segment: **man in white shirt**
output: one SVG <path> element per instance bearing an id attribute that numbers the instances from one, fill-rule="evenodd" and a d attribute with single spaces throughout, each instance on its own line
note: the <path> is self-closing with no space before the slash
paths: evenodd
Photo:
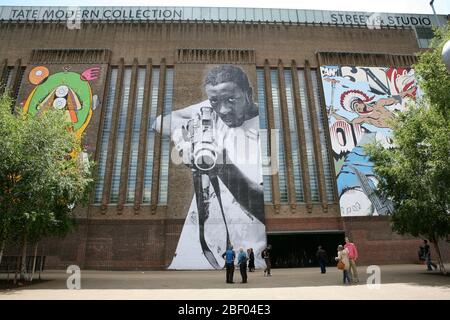
<path id="1" fill-rule="evenodd" d="M 246 74 L 238 67 L 231 65 L 220 65 L 209 70 L 204 82 L 204 88 L 209 100 L 172 112 L 171 118 L 171 136 L 186 165 L 192 168 L 195 194 L 190 206 L 176 250 L 169 269 L 218 269 L 223 267 L 222 254 L 230 243 L 243 248 L 253 247 L 257 253 L 265 248 L 266 242 L 261 157 L 260 152 L 258 107 L 253 101 L 253 93 Z M 192 118 L 201 119 L 202 108 L 212 111 L 212 120 L 214 128 L 213 138 L 218 160 L 211 170 L 203 171 L 191 163 L 192 142 L 189 133 Z M 254 262 L 258 268 L 264 265 L 262 259 L 258 259 Z"/>

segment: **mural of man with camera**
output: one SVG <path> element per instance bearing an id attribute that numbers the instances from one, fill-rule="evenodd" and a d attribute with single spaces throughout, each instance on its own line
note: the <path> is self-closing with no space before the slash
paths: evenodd
<path id="1" fill-rule="evenodd" d="M 218 65 L 209 70 L 204 81 L 204 87 L 208 100 L 171 112 L 171 137 L 185 165 L 191 169 L 195 193 L 180 236 L 175 254 L 168 269 L 221 269 L 224 264 L 222 255 L 229 246 L 248 248 L 253 247 L 257 251 L 263 250 L 266 244 L 261 158 L 259 147 L 259 124 L 258 107 L 253 100 L 253 91 L 246 74 L 241 68 L 233 65 Z M 263 261 L 256 261 L 257 267 L 263 265 Z"/>

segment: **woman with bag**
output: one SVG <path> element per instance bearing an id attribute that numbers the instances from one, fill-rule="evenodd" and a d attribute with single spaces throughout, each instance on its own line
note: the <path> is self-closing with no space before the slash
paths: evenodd
<path id="1" fill-rule="evenodd" d="M 339 262 L 338 263 L 337 265 L 338 269 L 343 270 L 343 283 L 346 284 L 346 280 L 350 285 L 351 281 L 349 274 L 350 263 L 349 258 L 349 253 L 347 249 L 346 249 L 341 245 L 339 245 L 337 249 L 338 253 L 337 252 L 337 257 L 334 259 Z"/>

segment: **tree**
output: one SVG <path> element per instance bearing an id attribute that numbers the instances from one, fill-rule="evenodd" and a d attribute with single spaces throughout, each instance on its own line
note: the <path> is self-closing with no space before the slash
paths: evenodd
<path id="1" fill-rule="evenodd" d="M 439 241 L 447 237 L 450 232 L 450 119 L 449 115 L 450 103 L 450 75 L 447 71 L 441 57 L 442 48 L 445 42 L 450 39 L 450 30 L 448 26 L 435 31 L 435 37 L 432 42 L 431 49 L 419 56 L 418 63 L 413 66 L 423 95 L 415 104 L 411 102 L 409 110 L 399 115 L 393 122 L 394 139 L 396 147 L 390 150 L 386 150 L 379 144 L 375 143 L 367 146 L 366 150 L 375 165 L 375 171 L 381 179 L 378 188 L 379 192 L 393 201 L 395 210 L 391 217 L 393 230 L 401 234 L 410 234 L 416 237 L 423 237 L 427 239 L 434 245 L 438 258 L 441 272 L 446 273 L 439 246 Z"/>
<path id="2" fill-rule="evenodd" d="M 37 244 L 42 237 L 56 235 L 64 235 L 69 232 L 73 223 L 73 209 L 77 204 L 86 204 L 92 183 L 92 163 L 82 157 L 81 142 L 75 135 L 65 117 L 64 113 L 57 110 L 50 110 L 38 116 L 33 116 L 19 112 L 11 113 L 11 100 L 5 93 L 0 99 L 0 151 L 0 214 L 2 249 L 7 241 L 13 241 L 22 245 L 21 279 L 25 276 L 27 244 L 34 243 L 37 252 Z"/>

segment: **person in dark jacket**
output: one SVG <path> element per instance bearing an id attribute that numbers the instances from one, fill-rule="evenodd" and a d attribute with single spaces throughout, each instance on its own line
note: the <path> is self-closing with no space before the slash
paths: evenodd
<path id="1" fill-rule="evenodd" d="M 316 253 L 316 257 L 319 263 L 322 275 L 326 273 L 326 266 L 327 260 L 328 260 L 326 251 L 321 247 L 323 246 L 318 246 L 318 249 Z"/>
<path id="2" fill-rule="evenodd" d="M 253 250 L 253 248 L 249 248 L 247 251 L 248 256 L 249 260 L 248 265 L 249 272 L 254 272 L 255 268 L 255 258 Z"/>
<path id="3" fill-rule="evenodd" d="M 424 240 L 424 246 L 423 244 L 424 251 L 424 255 L 427 267 L 427 271 L 431 271 L 433 270 L 432 267 L 436 270 L 437 269 L 437 265 L 431 261 L 431 250 L 427 240 Z"/>
<path id="4" fill-rule="evenodd" d="M 261 256 L 264 260 L 266 264 L 266 267 L 264 271 L 264 276 L 271 276 L 271 266 L 270 255 L 271 245 L 269 245 L 262 251 Z"/>

